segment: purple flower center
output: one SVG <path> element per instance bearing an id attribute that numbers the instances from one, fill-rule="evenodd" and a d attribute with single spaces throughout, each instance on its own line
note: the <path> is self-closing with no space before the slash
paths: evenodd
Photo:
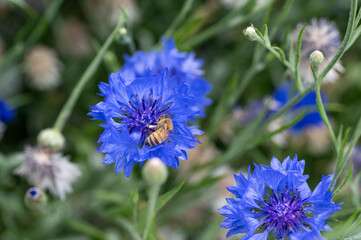
<path id="1" fill-rule="evenodd" d="M 305 204 L 306 199 L 302 200 L 298 194 L 298 190 L 294 191 L 289 191 L 286 186 L 285 191 L 277 194 L 272 190 L 271 194 L 267 194 L 265 199 L 261 201 L 260 205 L 260 209 L 252 210 L 253 213 L 259 214 L 259 219 L 261 224 L 259 229 L 263 229 L 267 231 L 273 231 L 274 238 L 280 238 L 284 239 L 288 237 L 290 233 L 294 232 L 296 229 L 302 232 L 302 227 L 310 228 L 310 225 L 306 221 L 308 217 L 306 214 L 307 212 L 308 214 L 307 207 L 313 206 Z"/>
<path id="2" fill-rule="evenodd" d="M 149 136 L 150 132 L 155 131 L 153 126 L 157 124 L 157 119 L 163 114 L 171 107 L 172 103 L 166 104 L 162 101 L 162 97 L 158 99 L 153 99 L 152 93 L 150 91 L 148 98 L 139 99 L 138 94 L 129 101 L 129 105 L 126 107 L 120 107 L 123 112 L 124 117 L 121 120 L 122 123 L 126 125 L 128 129 L 130 134 L 137 132 L 141 133 L 141 140 L 140 144 L 143 148 L 145 137 Z"/>

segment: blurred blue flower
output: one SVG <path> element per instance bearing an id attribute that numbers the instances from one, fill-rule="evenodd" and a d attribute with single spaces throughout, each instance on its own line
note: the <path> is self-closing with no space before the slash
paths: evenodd
<path id="1" fill-rule="evenodd" d="M 251 239 L 266 240 L 270 233 L 277 239 L 323 239 L 319 231 L 329 231 L 333 230 L 326 224 L 326 219 L 339 209 L 341 204 L 336 204 L 331 201 L 332 192 L 328 190 L 333 175 L 323 176 L 321 181 L 312 193 L 307 183 L 308 175 L 303 175 L 305 160 L 297 161 L 297 154 L 292 161 L 288 156 L 282 163 L 274 157 L 271 162 L 271 167 L 254 164 L 255 168 L 252 174 L 249 166 L 248 171 L 248 178 L 240 174 L 234 175 L 237 186 L 229 186 L 227 189 L 236 196 L 235 197 L 226 199 L 228 204 L 220 209 L 221 214 L 227 218 L 222 222 L 221 227 L 229 229 L 227 238 L 232 235 L 240 233 L 247 233 L 241 240 Z"/>
<path id="2" fill-rule="evenodd" d="M 200 142 L 193 136 L 202 134 L 202 132 L 194 127 L 187 126 L 188 119 L 196 116 L 195 112 L 191 110 L 195 99 L 189 96 L 189 88 L 184 81 L 180 81 L 175 75 L 171 76 L 167 68 L 158 73 L 131 79 L 126 79 L 124 74 L 118 73 L 114 73 L 110 75 L 108 84 L 102 82 L 99 86 L 101 93 L 105 100 L 92 107 L 89 115 L 96 119 L 106 121 L 99 126 L 106 128 L 100 137 L 99 142 L 103 143 L 99 150 L 101 152 L 106 153 L 103 163 L 108 164 L 115 162 L 116 174 L 122 169 L 125 175 L 129 176 L 135 163 L 142 163 L 147 160 L 156 157 L 160 158 L 166 165 L 177 168 L 179 164 L 179 158 L 186 161 L 187 157 L 186 150 L 196 147 L 195 142 Z M 145 140 L 154 132 L 157 121 L 161 115 L 168 115 L 173 123 L 173 129 L 170 131 L 167 139 L 159 144 L 151 146 L 145 145 Z"/>
<path id="3" fill-rule="evenodd" d="M 125 63 L 119 73 L 126 81 L 132 81 L 137 77 L 144 77 L 150 74 L 158 74 L 167 68 L 171 77 L 176 76 L 179 82 L 184 83 L 188 88 L 188 96 L 193 99 L 193 103 L 190 109 L 202 117 L 205 117 L 205 107 L 211 103 L 211 100 L 206 97 L 206 95 L 211 89 L 211 84 L 202 78 L 204 72 L 201 68 L 203 64 L 203 61 L 195 58 L 195 54 L 193 53 L 180 52 L 177 48 L 173 39 L 169 38 L 170 39 L 162 39 L 163 45 L 163 49 L 159 51 L 152 51 L 148 53 L 143 51 L 137 51 L 133 56 L 125 55 Z"/>
<path id="4" fill-rule="evenodd" d="M 290 128 L 291 133 L 297 133 L 302 131 L 309 127 L 313 127 L 317 126 L 322 127 L 324 124 L 320 115 L 317 109 L 316 98 L 316 92 L 313 90 L 305 95 L 303 98 L 294 105 L 291 108 L 285 116 L 291 121 L 299 115 L 303 111 L 309 108 L 309 110 L 302 119 Z M 298 94 L 298 92 L 295 87 L 291 82 L 286 82 L 278 87 L 275 91 L 273 98 L 274 102 L 272 111 L 277 111 L 289 102 L 292 98 Z M 325 103 L 325 98 L 323 95 L 322 98 L 323 102 Z"/>
<path id="5" fill-rule="evenodd" d="M 10 123 L 14 118 L 15 116 L 15 110 L 11 107 L 9 105 L 5 100 L 0 99 L 0 122 L 6 123 Z"/>

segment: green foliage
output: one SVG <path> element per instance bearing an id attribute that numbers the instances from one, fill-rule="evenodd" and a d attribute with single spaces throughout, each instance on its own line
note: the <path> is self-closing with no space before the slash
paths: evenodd
<path id="1" fill-rule="evenodd" d="M 18 115 L 14 123 L 8 125 L 0 144 L 0 239 L 131 239 L 135 240 L 176 239 L 175 235 L 179 233 L 185 239 L 213 240 L 226 238 L 219 225 L 223 219 L 216 210 L 220 199 L 226 199 L 224 182 L 235 172 L 245 171 L 252 162 L 262 163 L 274 156 L 280 159 L 296 153 L 306 161 L 306 173 L 310 175 L 310 184 L 313 188 L 323 175 L 333 172 L 333 198 L 335 202 L 344 202 L 341 212 L 333 217 L 330 225 L 335 232 L 323 234 L 329 239 L 361 239 L 360 231 L 361 223 L 359 208 L 361 202 L 360 187 L 361 174 L 352 160 L 352 153 L 361 135 L 361 86 L 359 82 L 360 65 L 357 61 L 361 53 L 358 39 L 361 34 L 361 11 L 356 0 L 351 0 L 349 18 L 346 17 L 349 1 L 274 0 L 258 6 L 254 0 L 250 0 L 240 7 L 228 9 L 215 1 L 192 0 L 180 1 L 138 1 L 140 21 L 133 23 L 126 8 L 120 12 L 119 20 L 105 36 L 101 33 L 105 20 L 100 25 L 102 29 L 97 28 L 83 1 L 52 0 L 42 9 L 32 5 L 31 1 L 10 0 L 3 15 L 0 2 L 0 38 L 4 40 L 7 49 L 0 56 L 0 98 L 7 98 L 17 109 Z M 174 37 L 180 49 L 195 51 L 197 57 L 205 60 L 205 76 L 214 86 L 210 94 L 213 104 L 208 107 L 206 119 L 199 119 L 197 123 L 204 132 L 203 144 L 197 147 L 187 161 L 182 161 L 178 171 L 170 171 L 170 177 L 164 185 L 149 188 L 142 178 L 138 165 L 129 179 L 120 174 L 114 175 L 112 166 L 101 165 L 102 158 L 96 150 L 96 140 L 101 130 L 85 116 L 90 106 L 99 101 L 97 85 L 100 81 L 105 81 L 110 73 L 117 71 L 124 62 L 122 54 L 131 54 L 137 49 L 147 50 L 160 48 L 159 36 Z M 23 201 L 26 190 L 32 186 L 13 172 L 25 158 L 21 153 L 26 145 L 35 145 L 37 135 L 41 130 L 53 126 L 62 130 L 67 142 L 64 152 L 82 169 L 82 176 L 73 187 L 73 192 L 62 202 L 48 192 L 48 205 L 38 212 L 27 209 Z M 297 44 L 293 43 L 289 32 L 299 23 L 309 22 L 313 16 L 324 16 L 335 21 L 343 34 L 341 47 L 324 69 L 312 68 L 315 82 L 305 86 L 300 76 L 300 64 L 304 26 L 298 34 Z M 312 90 L 317 90 L 317 108 L 327 128 L 332 147 L 321 153 L 314 153 L 292 141 L 286 146 L 278 146 L 273 139 L 277 134 L 284 133 L 306 115 L 312 109 L 303 109 L 289 122 L 270 130 L 270 126 L 280 119 L 304 96 Z M 62 85 L 51 92 L 38 92 L 27 87 L 24 71 L 24 61 L 29 50 L 40 44 L 54 48 L 63 66 Z M 280 83 L 291 79 L 296 82 L 298 93 L 276 113 L 264 120 L 270 104 L 248 125 L 243 126 L 232 118 L 235 106 L 245 107 L 251 100 L 268 97 Z M 72 17 L 81 20 L 85 25 L 89 35 L 90 54 L 79 58 L 67 56 L 58 45 L 59 29 L 64 20 Z M 344 75 L 333 87 L 325 88 L 330 97 L 330 104 L 325 105 L 321 98 L 323 80 L 341 58 L 346 68 Z M 252 43 L 242 36 L 242 32 L 251 21 L 257 35 Z M 231 129 L 231 134 L 226 134 L 226 127 Z M 301 135 L 296 140 L 305 141 Z M 127 31 L 121 35 L 122 27 Z"/>

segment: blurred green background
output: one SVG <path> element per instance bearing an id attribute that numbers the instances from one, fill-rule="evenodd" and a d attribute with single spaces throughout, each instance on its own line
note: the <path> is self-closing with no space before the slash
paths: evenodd
<path id="1" fill-rule="evenodd" d="M 136 214 L 142 216 L 147 198 L 146 187 L 141 178 L 140 170 L 137 166 L 129 179 L 121 174 L 115 175 L 113 166 L 102 165 L 102 155 L 97 152 L 97 141 L 102 130 L 95 121 L 88 121 L 89 105 L 94 105 L 102 99 L 97 94 L 99 81 L 106 81 L 110 73 L 118 70 L 123 63 L 123 54 L 133 54 L 126 39 L 113 43 L 102 63 L 82 93 L 63 133 L 66 138 L 65 154 L 71 156 L 71 161 L 79 165 L 82 175 L 74 184 L 72 193 L 63 201 L 49 195 L 48 204 L 42 213 L 34 212 L 26 208 L 23 201 L 26 190 L 31 186 L 22 178 L 12 173 L 22 160 L 21 153 L 26 145 L 35 145 L 37 135 L 42 129 L 52 126 L 61 108 L 85 70 L 115 25 L 122 5 L 128 15 L 129 21 L 126 27 L 137 49 L 149 51 L 155 46 L 183 7 L 184 1 L 176 0 L 95 0 L 73 1 L 20 0 L 6 1 L 0 0 L 0 37 L 3 47 L 0 51 L 0 62 L 12 50 L 24 47 L 8 67 L 0 73 L 0 98 L 5 99 L 17 110 L 16 118 L 8 125 L 0 143 L 0 239 L 131 239 L 123 220 L 132 222 Z M 204 59 L 205 78 L 214 85 L 209 96 L 214 103 L 207 108 L 207 118 L 198 120 L 199 127 L 206 133 L 200 138 L 204 143 L 191 154 L 187 162 L 182 161 L 179 170 L 170 169 L 169 179 L 162 189 L 164 193 L 181 183 L 183 177 L 187 181 L 178 194 L 158 213 L 155 239 L 225 239 L 225 230 L 218 226 L 223 219 L 216 210 L 227 195 L 225 186 L 234 184 L 232 174 L 246 169 L 253 162 L 267 164 L 273 156 L 281 160 L 295 154 L 306 161 L 306 173 L 310 175 L 309 184 L 312 190 L 323 176 L 332 172 L 336 156 L 330 144 L 323 152 L 315 153 L 293 140 L 281 147 L 271 140 L 244 150 L 221 165 L 209 168 L 196 166 L 211 161 L 229 150 L 230 144 L 245 127 L 232 125 L 232 105 L 221 115 L 214 110 L 239 87 L 252 64 L 253 53 L 257 44 L 244 38 L 242 31 L 251 23 L 261 29 L 267 10 L 262 4 L 245 6 L 224 25 L 205 38 L 199 38 L 238 9 L 226 5 L 220 0 L 194 1 L 187 16 L 173 34 L 179 49 L 186 51 L 195 51 L 197 58 Z M 335 126 L 354 127 L 361 113 L 361 95 L 360 66 L 361 42 L 357 41 L 341 60 L 346 70 L 336 83 L 323 89 L 327 92 L 329 115 Z M 350 1 L 338 0 L 317 1 L 307 0 L 295 0 L 284 22 L 278 27 L 272 44 L 286 47 L 288 34 L 300 23 L 307 23 L 313 18 L 324 18 L 335 22 L 343 37 L 346 28 Z M 272 56 L 265 54 L 261 60 L 266 66 L 253 75 L 242 94 L 236 98 L 234 105 L 244 106 L 252 100 L 261 99 L 271 95 L 276 86 L 289 79 L 283 66 Z M 42 92 L 31 84 L 31 78 L 27 72 L 26 57 L 36 45 L 43 45 L 53 50 L 59 63 L 54 67 L 60 74 L 58 87 Z M 360 201 L 358 193 L 351 190 L 347 185 L 334 201 L 344 202 L 343 209 L 335 215 L 336 221 L 341 221 L 354 212 Z M 272 30 L 285 2 L 281 0 L 275 0 L 267 26 Z M 41 19 L 45 14 L 50 23 L 41 25 Z M 233 136 L 223 133 L 232 127 Z M 213 119 L 219 119 L 219 124 L 212 124 Z M 139 229 L 145 223 L 139 222 Z"/>

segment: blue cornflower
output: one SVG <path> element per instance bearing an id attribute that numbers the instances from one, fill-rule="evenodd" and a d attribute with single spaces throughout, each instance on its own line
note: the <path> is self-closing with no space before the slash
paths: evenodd
<path id="1" fill-rule="evenodd" d="M 255 168 L 252 174 L 249 166 L 248 171 L 248 178 L 240 174 L 234 175 L 237 186 L 229 186 L 227 189 L 236 196 L 234 199 L 230 198 L 226 199 L 228 204 L 220 209 L 221 214 L 228 218 L 222 222 L 221 226 L 229 230 L 227 237 L 240 233 L 247 233 L 240 239 L 244 240 L 249 239 L 266 240 L 270 233 L 277 239 L 323 239 L 319 231 L 329 231 L 333 230 L 326 224 L 326 219 L 332 215 L 336 211 L 340 209 L 340 204 L 336 204 L 331 201 L 332 196 L 332 192 L 328 191 L 333 175 L 323 176 L 321 181 L 312 193 L 306 181 L 309 175 L 303 175 L 305 160 L 297 161 L 297 154 L 292 161 L 288 156 L 282 163 L 274 157 L 271 162 L 271 167 L 254 164 Z"/>
<path id="2" fill-rule="evenodd" d="M 8 103 L 3 100 L 0 99 L 0 122 L 6 123 L 10 123 L 13 120 L 15 116 L 15 110 L 11 107 L 8 104 Z"/>
<path id="3" fill-rule="evenodd" d="M 195 100 L 189 96 L 189 88 L 184 81 L 179 81 L 176 75 L 170 76 L 168 69 L 167 68 L 156 74 L 149 73 L 146 77 L 137 77 L 133 79 L 126 79 L 122 73 L 114 73 L 110 75 L 108 84 L 101 81 L 99 86 L 101 93 L 105 100 L 92 107 L 89 115 L 95 118 L 106 122 L 99 126 L 106 128 L 100 137 L 99 142 L 103 143 L 99 150 L 101 152 L 106 153 L 103 163 L 108 164 L 115 162 L 116 174 L 122 169 L 125 175 L 129 176 L 135 163 L 142 163 L 147 160 L 156 157 L 160 158 L 166 165 L 177 168 L 179 164 L 179 159 L 186 160 L 187 156 L 186 150 L 195 147 L 195 142 L 200 142 L 193 136 L 203 133 L 195 127 L 187 126 L 187 120 L 196 116 L 195 112 L 191 110 Z M 154 126 L 157 126 L 157 121 L 162 116 L 167 116 L 171 119 L 173 126 L 166 139 L 153 146 L 148 146 L 145 141 L 155 130 Z"/>
<path id="4" fill-rule="evenodd" d="M 290 128 L 291 133 L 298 133 L 304 130 L 309 127 L 320 127 L 324 126 L 321 116 L 317 110 L 316 97 L 316 92 L 313 90 L 308 93 L 299 101 L 291 107 L 290 111 L 286 115 L 285 120 L 287 119 L 292 120 L 300 114 L 304 110 L 309 109 L 308 113 L 298 122 Z M 273 98 L 274 102 L 272 111 L 276 111 L 281 108 L 285 105 L 298 93 L 293 84 L 286 82 L 278 87 L 275 91 Z M 325 97 L 322 97 L 324 102 L 325 104 Z"/>
<path id="5" fill-rule="evenodd" d="M 119 73 L 126 81 L 131 81 L 138 77 L 143 77 L 147 76 L 151 73 L 158 74 L 167 68 L 171 77 L 176 76 L 179 82 L 184 83 L 188 88 L 188 96 L 193 99 L 193 103 L 190 109 L 203 118 L 205 115 L 205 107 L 211 103 L 211 100 L 206 97 L 206 95 L 211 89 L 211 84 L 202 78 L 204 72 L 201 68 L 203 64 L 203 61 L 195 58 L 195 54 L 193 53 L 179 52 L 173 39 L 169 38 L 170 39 L 162 39 L 163 49 L 159 51 L 152 51 L 148 53 L 143 51 L 137 51 L 133 56 L 125 55 L 125 63 Z"/>

